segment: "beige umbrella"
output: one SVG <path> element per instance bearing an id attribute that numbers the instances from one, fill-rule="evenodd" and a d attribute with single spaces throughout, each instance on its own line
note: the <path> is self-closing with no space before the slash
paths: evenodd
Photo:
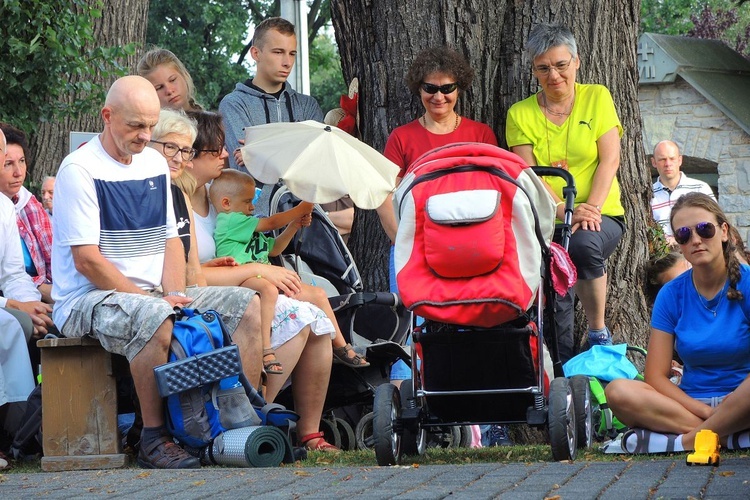
<path id="1" fill-rule="evenodd" d="M 241 149 L 245 166 L 254 177 L 263 183 L 272 184 L 282 180 L 294 195 L 306 201 L 317 203 L 330 203 L 348 194 L 358 208 L 371 209 L 379 207 L 395 187 L 395 180 L 400 168 L 373 148 L 336 127 L 313 121 L 285 122 L 267 124 L 245 128 L 245 144 Z"/>

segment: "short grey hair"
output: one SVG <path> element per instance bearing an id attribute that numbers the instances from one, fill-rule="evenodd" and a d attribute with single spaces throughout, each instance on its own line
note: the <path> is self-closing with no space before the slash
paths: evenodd
<path id="1" fill-rule="evenodd" d="M 194 142 L 197 135 L 197 122 L 193 119 L 187 116 L 184 111 L 167 108 L 162 108 L 159 115 L 159 120 L 152 133 L 152 139 L 158 140 L 167 135 L 172 133 L 189 136 L 191 144 Z"/>
<path id="2" fill-rule="evenodd" d="M 575 38 L 569 28 L 560 24 L 539 24 L 533 28 L 527 41 L 527 53 L 532 61 L 552 48 L 560 46 L 565 46 L 574 58 L 578 57 L 577 44 Z"/>

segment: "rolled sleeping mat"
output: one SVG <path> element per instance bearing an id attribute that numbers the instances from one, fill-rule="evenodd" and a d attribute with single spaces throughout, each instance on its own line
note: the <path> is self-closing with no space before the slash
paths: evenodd
<path id="1" fill-rule="evenodd" d="M 249 426 L 226 431 L 216 437 L 205 453 L 204 461 L 213 464 L 240 467 L 277 467 L 282 463 L 293 463 L 293 455 L 291 445 L 288 438 L 284 432 L 278 428 L 270 426 Z"/>

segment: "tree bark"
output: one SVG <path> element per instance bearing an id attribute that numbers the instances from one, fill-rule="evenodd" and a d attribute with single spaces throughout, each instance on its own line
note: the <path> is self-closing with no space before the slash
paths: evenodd
<path id="1" fill-rule="evenodd" d="M 32 167 L 27 176 L 38 184 L 45 176 L 55 174 L 61 162 L 69 151 L 69 131 L 99 132 L 104 127 L 98 110 L 91 113 L 76 117 L 66 117 L 57 121 L 40 123 L 35 133 L 30 139 L 30 145 L 34 155 Z M 102 17 L 95 20 L 94 29 L 97 46 L 121 46 L 135 41 L 142 48 L 145 41 L 149 0 L 109 0 L 103 3 Z M 138 53 L 128 58 L 124 65 L 134 69 L 142 53 Z M 114 80 L 98 77 L 96 83 L 108 88 Z M 67 102 L 75 102 L 84 96 L 71 94 L 66 97 Z M 70 76 L 75 79 L 80 77 Z"/>
<path id="2" fill-rule="evenodd" d="M 532 25 L 552 19 L 569 26 L 576 36 L 582 64 L 577 81 L 604 84 L 612 92 L 624 131 L 619 175 L 628 227 L 617 251 L 609 260 L 609 291 L 607 309 L 607 324 L 615 333 L 615 340 L 644 345 L 648 334 L 648 314 L 642 290 L 647 249 L 645 238 L 646 219 L 649 213 L 649 178 L 642 147 L 635 52 L 640 2 L 633 0 L 618 2 L 581 1 L 576 3 L 542 1 L 512 2 L 489 0 L 426 0 L 418 2 L 404 2 L 400 0 L 331 0 L 332 18 L 346 82 L 357 76 L 360 82 L 361 133 L 364 141 L 381 151 L 391 130 L 412 120 L 424 112 L 418 98 L 410 94 L 402 79 L 417 52 L 430 46 L 448 45 L 465 54 L 476 72 L 473 85 L 459 98 L 458 111 L 462 114 L 490 125 L 503 145 L 506 113 L 509 107 L 538 89 L 531 73 L 531 62 L 523 50 Z M 387 241 L 375 213 L 358 210 L 350 242 L 366 287 L 384 290 L 387 285 Z M 577 339 L 580 344 L 585 325 L 579 317 Z"/>

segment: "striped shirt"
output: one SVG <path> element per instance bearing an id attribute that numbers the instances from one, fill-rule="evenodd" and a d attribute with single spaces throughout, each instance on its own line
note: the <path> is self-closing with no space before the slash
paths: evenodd
<path id="1" fill-rule="evenodd" d="M 710 186 L 705 182 L 691 178 L 680 172 L 680 180 L 674 190 L 670 190 L 660 182 L 660 177 L 653 185 L 653 196 L 651 202 L 651 206 L 654 220 L 661 225 L 666 236 L 673 236 L 670 220 L 671 209 L 679 198 L 685 194 L 691 192 L 699 192 L 708 195 L 713 199 L 716 200 L 713 192 Z"/>

